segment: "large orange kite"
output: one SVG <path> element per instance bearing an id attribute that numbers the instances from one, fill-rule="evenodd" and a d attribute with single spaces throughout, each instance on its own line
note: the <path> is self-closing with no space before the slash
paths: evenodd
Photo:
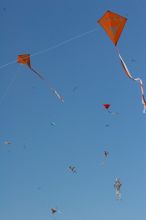
<path id="1" fill-rule="evenodd" d="M 134 81 L 138 82 L 140 87 L 142 96 L 142 103 L 144 106 L 144 114 L 146 111 L 146 102 L 144 94 L 144 86 L 142 80 L 139 78 L 134 78 L 128 69 L 126 65 L 126 64 L 121 56 L 119 51 L 117 47 L 117 44 L 121 35 L 122 32 L 127 20 L 128 19 L 124 17 L 113 12 L 109 11 L 107 11 L 98 21 L 98 22 L 102 27 L 105 31 L 113 43 L 116 47 L 122 68 L 123 68 L 125 73 L 128 77 Z"/>
<path id="2" fill-rule="evenodd" d="M 128 19 L 124 17 L 110 11 L 107 11 L 98 21 L 98 22 L 104 29 L 114 44 L 115 45 L 117 45 L 119 39 L 123 29 L 127 20 Z"/>

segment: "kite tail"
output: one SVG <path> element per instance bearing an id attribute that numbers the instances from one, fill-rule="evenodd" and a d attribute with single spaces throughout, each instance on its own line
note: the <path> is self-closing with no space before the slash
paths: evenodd
<path id="1" fill-rule="evenodd" d="M 142 103 L 144 106 L 143 113 L 146 113 L 146 101 L 144 95 L 144 86 L 142 80 L 139 78 L 135 78 L 135 81 L 139 81 L 138 82 L 140 86 L 142 97 Z"/>
<path id="2" fill-rule="evenodd" d="M 142 98 L 142 103 L 144 106 L 143 114 L 144 113 L 146 113 L 146 102 L 144 94 L 144 86 L 142 80 L 139 78 L 134 78 L 128 69 L 124 61 L 119 52 L 118 48 L 116 47 L 119 58 L 122 66 L 127 76 L 131 79 L 138 82 L 141 90 Z"/>
<path id="3" fill-rule="evenodd" d="M 120 191 L 116 190 L 116 198 L 117 200 L 121 200 L 121 195 Z"/>
<path id="4" fill-rule="evenodd" d="M 51 88 L 50 88 L 54 95 L 63 103 L 64 103 L 64 97 L 59 94 L 55 89 Z"/>
<path id="5" fill-rule="evenodd" d="M 143 112 L 145 115 L 146 111 L 146 101 L 143 95 L 142 96 L 142 103 L 144 106 Z"/>
<path id="6" fill-rule="evenodd" d="M 29 63 L 27 63 L 27 65 L 31 71 L 32 70 L 41 80 L 45 80 L 47 84 L 49 88 L 53 93 L 55 95 L 56 95 L 57 98 L 62 102 L 64 102 L 64 97 L 59 94 L 56 90 L 52 88 L 47 80 L 46 81 L 45 79 L 42 75 L 33 69 Z"/>
<path id="7" fill-rule="evenodd" d="M 50 91 L 63 103 L 64 101 L 64 97 L 59 94 L 58 91 L 51 86 L 48 80 L 45 79 L 44 83 L 45 81 Z M 43 77 L 43 79 L 44 79 L 44 78 Z"/>
<path id="8" fill-rule="evenodd" d="M 108 110 L 108 113 L 112 115 L 118 115 L 119 113 L 118 112 L 114 112 L 110 110 Z"/>
<path id="9" fill-rule="evenodd" d="M 42 80 L 44 80 L 44 77 L 39 73 L 32 68 L 31 65 L 28 65 L 28 66 L 30 69 L 31 70 Z"/>

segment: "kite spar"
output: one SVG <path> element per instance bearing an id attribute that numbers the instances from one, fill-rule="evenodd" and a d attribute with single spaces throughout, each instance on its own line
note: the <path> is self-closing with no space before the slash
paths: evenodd
<path id="1" fill-rule="evenodd" d="M 45 78 L 38 72 L 34 69 L 32 67 L 30 59 L 30 54 L 20 54 L 22 55 L 18 55 L 17 61 L 18 63 L 26 65 L 30 70 L 38 76 L 41 80 L 45 80 Z M 49 85 L 49 83 L 46 84 L 50 87 L 49 88 L 54 95 L 56 95 L 57 98 L 62 102 L 64 102 L 64 98 L 54 89 Z"/>
<path id="2" fill-rule="evenodd" d="M 118 51 L 117 44 L 118 42 L 122 32 L 127 20 L 128 19 L 122 16 L 117 14 L 110 11 L 107 11 L 98 21 L 98 22 L 102 27 L 105 31 L 115 46 L 117 51 L 120 62 L 125 73 L 128 77 L 134 81 L 138 82 L 141 90 L 141 93 L 142 103 L 144 107 L 144 114 L 146 111 L 146 100 L 144 94 L 144 86 L 142 80 L 139 78 L 134 78 L 128 69 L 123 59 L 120 54 L 119 49 Z"/>

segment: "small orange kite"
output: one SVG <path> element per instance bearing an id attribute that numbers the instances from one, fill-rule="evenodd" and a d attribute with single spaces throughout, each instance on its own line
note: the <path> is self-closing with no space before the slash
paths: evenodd
<path id="1" fill-rule="evenodd" d="M 32 68 L 30 60 L 30 54 L 20 54 L 22 55 L 18 55 L 17 60 L 17 62 L 25 65 L 32 71 L 42 80 L 44 80 L 44 77 L 42 75 Z M 60 99 L 61 102 L 64 102 L 64 97 L 60 95 L 57 91 L 58 90 L 53 89 L 49 84 L 49 83 L 46 84 L 50 87 L 49 88 L 58 99 Z"/>
<path id="2" fill-rule="evenodd" d="M 43 76 L 42 76 L 36 71 L 32 68 L 30 61 L 30 54 L 20 54 L 22 55 L 18 55 L 18 57 L 17 62 L 28 66 L 30 69 L 31 70 L 38 76 L 39 76 L 39 78 L 43 80 L 44 79 Z"/>

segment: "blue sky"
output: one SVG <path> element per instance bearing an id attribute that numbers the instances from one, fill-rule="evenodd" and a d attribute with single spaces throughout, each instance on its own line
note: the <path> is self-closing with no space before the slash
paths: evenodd
<path id="1" fill-rule="evenodd" d="M 144 85 L 146 85 L 145 38 L 146 40 L 145 14 L 146 2 L 136 0 L 132 1 L 96 0 L 89 1 L 77 0 L 49 0 L 37 1 L 31 0 L 21 1 L 15 0 L 11 1 L 1 0 L 0 16 L 1 36 L 0 34 L 2 56 L 0 62 L 0 66 L 17 60 L 17 54 L 28 53 L 32 54 L 42 51 L 74 37 L 79 36 L 89 31 L 96 30 L 77 39 L 72 40 L 63 45 L 31 57 L 32 66 L 37 70 L 64 96 L 65 101 L 63 105 L 55 96 L 51 94 L 46 85 L 26 67 L 15 62 L 0 69 L 0 177 L 0 219 L 10 220 L 42 220 L 53 219 L 50 213 L 50 207 L 56 207 L 61 211 L 56 216 L 56 220 L 76 219 L 81 220 L 96 219 L 107 220 L 124 219 L 141 220 L 145 219 L 146 200 L 145 195 L 146 175 L 144 171 L 146 164 L 145 156 L 146 152 L 145 147 L 146 115 L 142 114 L 141 94 L 138 85 L 126 77 L 119 62 L 114 46 L 101 27 L 97 24 L 97 20 L 101 17 L 106 10 L 110 10 L 129 18 L 119 41 L 120 52 L 134 76 L 142 78 Z M 122 201 L 116 201 L 113 186 L 116 177 L 120 178 L 123 184 L 121 189 Z M 103 108 L 103 103 L 110 103 L 112 111 L 119 112 L 119 115 L 114 116 L 107 113 Z M 109 150 L 109 156 L 104 166 L 101 165 L 104 150 Z M 74 175 L 68 171 L 68 165 L 75 165 L 78 173 Z M 8 139 L 13 143 L 7 146 L 3 143 Z M 51 126 L 51 122 L 55 122 L 55 126 Z M 109 127 L 104 126 L 109 123 Z"/>

